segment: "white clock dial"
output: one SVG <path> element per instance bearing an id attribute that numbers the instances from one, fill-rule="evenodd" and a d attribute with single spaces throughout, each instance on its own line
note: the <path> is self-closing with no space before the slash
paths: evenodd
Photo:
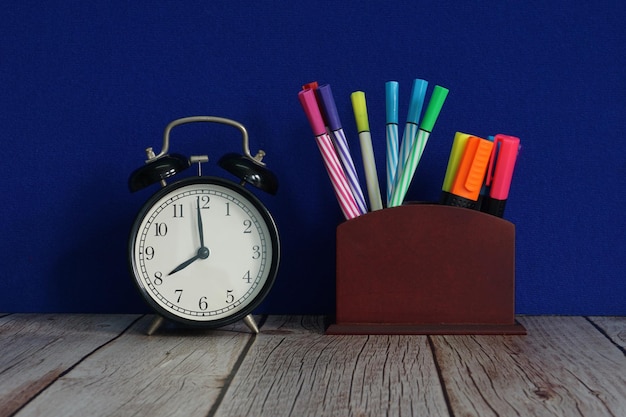
<path id="1" fill-rule="evenodd" d="M 239 319 L 259 303 L 272 285 L 276 272 L 278 260 L 278 237 L 273 220 L 254 196 L 242 188 L 226 181 L 210 177 L 200 177 L 200 179 L 185 180 L 161 190 L 144 207 L 134 226 L 130 244 L 133 274 L 144 297 L 168 317 L 194 323 L 218 323 L 222 325 L 226 321 Z"/>

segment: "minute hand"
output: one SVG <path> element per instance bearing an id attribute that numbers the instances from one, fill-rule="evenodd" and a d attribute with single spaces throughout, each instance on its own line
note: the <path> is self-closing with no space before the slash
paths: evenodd
<path id="1" fill-rule="evenodd" d="M 197 197 L 197 219 L 198 227 L 200 242 L 200 247 L 203 248 L 204 246 L 204 241 L 203 226 L 201 213 L 200 204 L 200 199 L 201 198 Z"/>

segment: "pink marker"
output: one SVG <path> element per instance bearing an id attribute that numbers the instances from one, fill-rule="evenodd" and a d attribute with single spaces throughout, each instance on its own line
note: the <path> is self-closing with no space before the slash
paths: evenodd
<path id="1" fill-rule="evenodd" d="M 298 92 L 298 97 L 310 124 L 324 162 L 324 164 L 332 184 L 341 209 L 346 219 L 351 219 L 357 217 L 361 214 L 351 190 L 347 179 L 333 145 L 330 137 L 327 132 L 316 98 L 314 91 L 311 89 L 306 89 Z"/>
<path id="2" fill-rule="evenodd" d="M 490 187 L 489 191 L 489 195 L 483 211 L 498 217 L 503 217 L 505 207 L 509 192 L 514 169 L 520 145 L 520 139 L 516 137 L 499 134 L 495 136 L 493 149 L 487 173 L 486 185 Z"/>

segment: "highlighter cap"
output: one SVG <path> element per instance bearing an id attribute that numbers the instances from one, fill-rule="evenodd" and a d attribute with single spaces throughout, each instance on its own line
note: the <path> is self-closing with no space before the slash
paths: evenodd
<path id="1" fill-rule="evenodd" d="M 307 90 L 309 89 L 314 90 L 318 88 L 318 82 L 316 81 L 312 81 L 302 86 L 302 90 Z"/>
<path id="2" fill-rule="evenodd" d="M 341 123 L 331 88 L 329 84 L 325 84 L 320 86 L 315 90 L 322 114 L 329 128 L 334 131 L 342 128 Z"/>
<path id="3" fill-rule="evenodd" d="M 431 133 L 436 122 L 445 101 L 447 97 L 449 90 L 446 88 L 436 85 L 433 90 L 426 110 L 420 126 L 420 129 L 424 130 Z"/>
<path id="4" fill-rule="evenodd" d="M 454 195 L 474 201 L 478 200 L 489 162 L 494 144 L 487 140 L 472 136 L 468 138 L 464 153 L 455 178 L 451 191 Z"/>
<path id="5" fill-rule="evenodd" d="M 407 121 L 415 124 L 419 124 L 419 120 L 422 110 L 428 85 L 427 81 L 420 79 L 415 79 L 413 82 L 411 95 L 408 114 Z"/>
<path id="6" fill-rule="evenodd" d="M 508 196 L 514 169 L 520 145 L 520 139 L 513 136 L 499 134 L 494 137 L 494 145 L 488 171 L 486 183 L 490 186 L 490 197 L 500 200 L 506 200 Z"/>
<path id="7" fill-rule="evenodd" d="M 386 124 L 393 123 L 398 124 L 398 101 L 399 83 L 396 81 L 389 81 L 385 83 L 386 101 Z"/>
<path id="8" fill-rule="evenodd" d="M 351 99 L 357 127 L 359 133 L 370 130 L 369 125 L 365 95 L 364 91 L 356 91 L 351 94 Z"/>
<path id="9" fill-rule="evenodd" d="M 454 138 L 450 154 L 442 188 L 442 191 L 446 192 L 450 192 L 452 185 L 457 173 L 467 142 L 470 135 L 462 132 L 456 132 Z"/>
<path id="10" fill-rule="evenodd" d="M 306 116 L 309 121 L 312 130 L 315 136 L 318 136 L 327 132 L 317 103 L 314 91 L 310 89 L 305 90 L 301 90 L 298 94 L 298 98 L 302 106 Z"/>

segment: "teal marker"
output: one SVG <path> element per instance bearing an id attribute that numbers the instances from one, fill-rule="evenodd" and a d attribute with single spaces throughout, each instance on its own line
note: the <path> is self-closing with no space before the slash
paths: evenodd
<path id="1" fill-rule="evenodd" d="M 396 182 L 392 195 L 392 198 L 389 206 L 392 207 L 401 205 L 405 197 L 428 140 L 448 94 L 449 90 L 443 87 L 436 85 L 433 90 L 429 103 L 418 131 L 417 136 L 407 159 L 405 166 Z"/>

